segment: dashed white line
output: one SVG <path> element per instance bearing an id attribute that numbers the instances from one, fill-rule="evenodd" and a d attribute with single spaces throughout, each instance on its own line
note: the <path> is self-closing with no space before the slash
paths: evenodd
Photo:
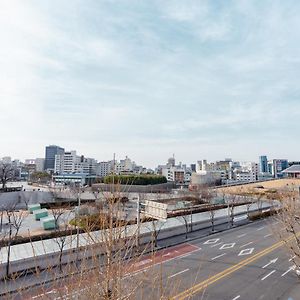
<path id="1" fill-rule="evenodd" d="M 170 276 L 167 278 L 172 278 L 186 272 L 190 270 L 188 269 L 184 269 L 186 270 L 181 271 Z"/>
<path id="2" fill-rule="evenodd" d="M 225 253 L 222 254 L 217 256 L 211 259 L 212 260 L 214 260 L 223 256 L 227 254 Z"/>
<path id="3" fill-rule="evenodd" d="M 273 234 L 270 233 L 270 234 L 265 235 L 264 238 L 266 238 L 273 235 Z"/>
<path id="4" fill-rule="evenodd" d="M 231 300 L 236 300 L 240 298 L 240 295 L 237 296 Z"/>
<path id="5" fill-rule="evenodd" d="M 243 237 L 247 235 L 245 232 L 244 234 L 242 234 L 236 237 L 239 238 Z"/>
<path id="6" fill-rule="evenodd" d="M 271 275 L 277 271 L 275 270 L 272 271 L 265 276 L 261 279 L 262 281 L 269 277 Z"/>
<path id="7" fill-rule="evenodd" d="M 241 246 L 239 247 L 241 248 L 245 247 L 253 243 L 254 242 L 250 242 Z"/>
<path id="8" fill-rule="evenodd" d="M 211 248 L 218 246 L 222 244 L 222 242 L 220 242 L 220 243 L 212 245 Z"/>
<path id="9" fill-rule="evenodd" d="M 258 228 L 257 231 L 263 230 L 265 227 L 265 226 Z"/>

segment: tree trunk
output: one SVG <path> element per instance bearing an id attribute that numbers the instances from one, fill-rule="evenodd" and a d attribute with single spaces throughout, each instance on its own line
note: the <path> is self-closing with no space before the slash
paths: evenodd
<path id="1" fill-rule="evenodd" d="M 10 263 L 10 259 L 11 245 L 12 227 L 11 229 L 10 216 L 9 218 L 9 222 L 10 226 L 9 233 L 8 250 L 7 258 L 6 273 L 6 277 L 9 278 Z"/>

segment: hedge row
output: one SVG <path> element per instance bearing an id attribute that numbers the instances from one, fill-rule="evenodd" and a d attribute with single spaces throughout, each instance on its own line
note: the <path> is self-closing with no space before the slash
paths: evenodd
<path id="1" fill-rule="evenodd" d="M 166 177 L 158 175 L 118 175 L 112 176 L 114 175 L 110 175 L 105 177 L 104 176 L 103 182 L 106 184 L 110 184 L 115 183 L 113 184 L 132 185 L 153 185 L 158 184 L 167 183 L 167 181 Z"/>

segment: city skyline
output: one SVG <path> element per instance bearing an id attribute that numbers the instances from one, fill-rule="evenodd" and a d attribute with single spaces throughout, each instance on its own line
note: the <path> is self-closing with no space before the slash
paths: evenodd
<path id="1" fill-rule="evenodd" d="M 124 155 L 117 153 L 113 153 L 111 157 L 106 159 L 99 157 L 94 157 L 82 152 L 75 149 L 71 149 L 62 145 L 49 144 L 44 146 L 44 152 L 41 156 L 37 156 L 31 155 L 30 157 L 26 157 L 22 159 L 18 157 L 15 157 L 11 155 L 0 155 L 0 159 L 9 157 L 13 160 L 19 160 L 23 162 L 27 160 L 45 159 L 46 155 L 46 148 L 50 146 L 61 148 L 66 153 L 74 152 L 78 155 L 87 158 L 95 159 L 98 162 L 107 162 L 111 161 L 116 160 L 116 162 L 128 158 L 134 162 L 144 166 L 144 167 L 149 168 L 155 170 L 159 166 L 165 164 L 169 159 L 174 158 L 177 164 L 182 164 L 188 166 L 192 164 L 196 164 L 201 161 L 204 160 L 210 163 L 221 161 L 230 160 L 234 162 L 253 162 L 261 164 L 261 157 L 266 157 L 268 162 L 274 159 L 282 159 L 286 160 L 290 162 L 296 162 L 300 160 L 291 159 L 287 157 L 281 157 L 277 156 L 273 157 L 268 154 L 264 153 L 252 160 L 248 160 L 243 158 L 242 159 L 238 159 L 234 157 L 230 156 L 226 156 L 220 157 L 213 159 L 207 159 L 207 157 L 198 157 L 195 161 L 185 160 L 186 159 L 181 160 L 176 157 L 175 153 L 166 157 L 161 161 L 157 161 L 152 165 L 148 165 L 143 162 L 138 160 L 134 157 L 129 154 L 124 154 Z"/>
<path id="2" fill-rule="evenodd" d="M 67 145 L 67 149 L 76 149 L 81 153 L 102 160 L 110 160 L 114 151 L 121 157 L 127 155 L 150 167 L 164 161 L 174 153 L 177 161 L 190 162 L 205 158 L 211 161 L 227 156 L 240 160 L 257 160 L 258 156 L 265 153 L 270 157 L 298 160 L 298 120 L 300 116 L 299 88 L 297 80 L 299 72 L 298 44 L 299 38 L 297 9 L 300 5 L 297 1 L 242 1 L 225 3 L 208 1 L 163 1 L 144 2 L 132 1 L 112 2 L 78 1 L 71 4 L 67 1 L 1 1 L 0 35 L 1 39 L 0 60 L 1 67 L 0 82 L 1 115 L 0 120 L 9 129 L 2 131 L 1 156 L 9 155 L 23 159 L 33 156 L 44 157 L 44 145 L 50 144 Z"/>

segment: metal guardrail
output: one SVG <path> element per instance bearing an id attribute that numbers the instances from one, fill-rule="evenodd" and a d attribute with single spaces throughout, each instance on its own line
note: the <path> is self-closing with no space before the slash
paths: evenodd
<path id="1" fill-rule="evenodd" d="M 11 192 L 16 192 L 21 191 L 24 189 L 21 187 L 7 187 L 3 188 L 0 188 L 0 193 Z"/>

